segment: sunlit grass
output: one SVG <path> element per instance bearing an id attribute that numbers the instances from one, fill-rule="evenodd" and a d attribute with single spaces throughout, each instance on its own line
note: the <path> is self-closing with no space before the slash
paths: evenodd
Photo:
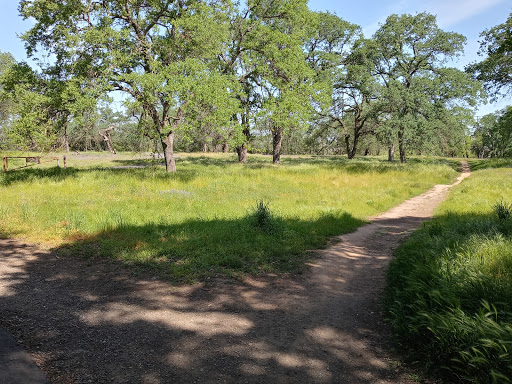
<path id="1" fill-rule="evenodd" d="M 169 174 L 153 161 L 140 158 L 106 157 L 83 165 L 84 157 L 70 160 L 68 168 L 35 168 L 7 173 L 0 177 L 0 212 L 4 217 L 0 230 L 6 236 L 15 236 L 61 248 L 65 251 L 92 256 L 100 255 L 128 260 L 138 265 L 151 265 L 170 278 L 198 277 L 210 274 L 267 271 L 285 271 L 299 267 L 305 250 L 323 246 L 330 236 L 352 231 L 366 219 L 426 190 L 436 183 L 450 183 L 457 174 L 448 162 L 437 160 L 413 161 L 409 164 L 390 163 L 377 159 L 348 160 L 339 157 L 285 158 L 280 166 L 273 166 L 269 157 L 252 156 L 246 165 L 238 164 L 235 155 L 179 155 L 177 174 Z M 251 213 L 259 202 L 266 204 L 281 229 L 275 233 L 261 232 L 249 225 Z M 114 166 L 142 164 L 150 167 L 121 169 Z"/>
<path id="2" fill-rule="evenodd" d="M 448 199 L 438 208 L 435 219 L 413 235 L 398 251 L 389 271 L 389 292 L 387 304 L 397 341 L 410 362 L 418 362 L 426 369 L 450 381 L 489 383 L 508 382 L 512 375 L 512 355 L 510 351 L 512 344 L 512 220 L 505 212 L 512 201 L 512 169 L 507 168 L 507 162 L 492 161 L 487 165 L 479 161 L 481 171 L 475 171 L 471 177 L 453 189 Z"/>

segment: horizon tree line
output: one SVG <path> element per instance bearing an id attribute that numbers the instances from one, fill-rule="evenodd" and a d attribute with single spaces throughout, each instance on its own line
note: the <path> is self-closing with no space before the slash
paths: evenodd
<path id="1" fill-rule="evenodd" d="M 0 145 L 27 149 L 62 148 L 66 150 L 108 147 L 116 140 L 120 143 L 119 149 L 162 151 L 168 172 L 176 171 L 174 150 L 236 150 L 240 162 L 246 162 L 248 151 L 272 154 L 274 163 L 280 163 L 281 152 L 346 154 L 348 158 L 363 154 L 387 151 L 390 162 L 394 160 L 396 147 L 401 162 L 406 162 L 408 153 L 428 153 L 446 155 L 469 155 L 469 149 L 491 156 L 509 156 L 510 135 L 504 134 L 509 120 L 501 119 L 501 129 L 487 129 L 487 133 L 500 134 L 502 151 L 483 151 L 469 142 L 470 128 L 482 131 L 474 119 L 474 108 L 488 96 L 483 87 L 495 97 L 511 84 L 511 42 L 506 32 L 512 20 L 483 33 L 482 54 L 487 48 L 487 59 L 469 66 L 463 71 L 446 66 L 446 62 L 462 54 L 466 39 L 462 35 L 441 30 L 437 25 L 435 16 L 425 13 L 413 15 L 390 15 L 371 38 L 365 38 L 360 27 L 328 12 L 313 12 L 307 6 L 307 0 L 249 0 L 242 5 L 226 0 L 117 0 L 103 1 L 81 0 L 22 0 L 19 6 L 20 15 L 36 22 L 23 36 L 28 56 L 35 58 L 37 70 L 25 63 L 16 63 L 9 53 L 0 53 L 1 119 Z M 125 113 L 113 113 L 109 106 L 113 92 L 124 95 Z M 40 54 L 54 58 L 49 62 L 36 59 Z"/>

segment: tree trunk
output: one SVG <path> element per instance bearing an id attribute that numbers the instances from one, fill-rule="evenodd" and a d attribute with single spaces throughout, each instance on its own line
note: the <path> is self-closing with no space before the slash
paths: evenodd
<path id="1" fill-rule="evenodd" d="M 238 160 L 242 163 L 246 163 L 248 157 L 247 150 L 247 146 L 246 144 L 250 141 L 250 137 L 249 124 L 246 114 L 242 114 L 242 118 L 241 125 L 244 127 L 242 132 L 245 137 L 245 141 L 242 145 L 236 146 L 236 151 L 238 155 Z M 229 148 L 228 142 L 223 142 L 223 152 L 227 152 Z"/>
<path id="2" fill-rule="evenodd" d="M 388 160 L 389 162 L 393 162 L 394 161 L 394 157 L 395 147 L 394 143 L 391 143 L 388 149 Z"/>
<path id="3" fill-rule="evenodd" d="M 64 126 L 64 137 L 63 137 L 65 152 L 68 153 L 69 153 L 70 149 L 69 142 L 69 138 L 67 132 L 67 128 L 68 127 Z"/>
<path id="4" fill-rule="evenodd" d="M 162 145 L 163 149 L 165 162 L 166 166 L 166 171 L 169 172 L 176 172 L 176 168 L 175 159 L 173 151 L 174 137 L 174 132 L 170 131 L 165 138 L 161 140 Z"/>
<path id="5" fill-rule="evenodd" d="M 226 142 L 225 141 L 222 145 L 222 151 L 223 153 L 227 153 L 229 150 L 229 144 Z"/>
<path id="6" fill-rule="evenodd" d="M 110 131 L 113 130 L 114 126 L 112 125 L 110 126 L 102 132 L 100 130 L 99 134 L 103 137 L 103 140 L 107 146 L 107 148 L 112 154 L 116 154 L 116 151 L 111 142 Z"/>
<path id="7" fill-rule="evenodd" d="M 106 142 L 109 152 L 111 152 L 112 154 L 116 154 L 116 151 L 114 147 L 112 146 L 111 141 L 112 140 L 108 139 L 104 141 Z"/>
<path id="8" fill-rule="evenodd" d="M 202 152 L 206 152 L 208 151 L 208 147 L 206 142 L 203 142 L 202 145 Z"/>
<path id="9" fill-rule="evenodd" d="M 248 162 L 247 161 L 247 147 L 244 145 L 236 147 L 237 155 L 238 153 L 238 158 L 239 162 L 244 163 Z"/>
<path id="10" fill-rule="evenodd" d="M 350 145 L 349 138 L 350 140 L 350 135 L 347 134 L 344 136 L 346 149 L 347 156 L 350 160 L 351 158 L 351 154 Z"/>
<path id="11" fill-rule="evenodd" d="M 275 164 L 279 164 L 280 162 L 281 150 L 283 134 L 283 128 L 281 127 L 275 127 L 273 131 L 273 163 Z"/>
<path id="12" fill-rule="evenodd" d="M 163 114 L 163 118 L 161 118 L 158 110 L 154 107 L 148 108 L 148 111 L 151 115 L 161 142 L 166 166 L 166 171 L 176 173 L 176 167 L 175 158 L 173 150 L 174 142 L 174 134 L 176 130 L 182 122 L 184 115 L 184 108 L 189 101 L 184 101 L 178 109 L 176 113 L 176 117 L 169 118 L 167 111 Z M 169 120 L 172 119 L 172 122 L 169 127 Z"/>
<path id="13" fill-rule="evenodd" d="M 402 130 L 399 130 L 398 135 L 399 144 L 400 160 L 401 163 L 406 163 L 406 156 L 404 138 L 404 134 Z"/>
<path id="14" fill-rule="evenodd" d="M 158 141 L 156 140 L 154 140 L 154 146 L 153 155 L 153 159 L 156 159 L 160 157 L 159 151 L 158 148 Z"/>
<path id="15" fill-rule="evenodd" d="M 70 149 L 69 143 L 69 139 L 66 133 L 64 136 L 64 144 L 65 152 L 68 153 L 69 153 Z"/>
<path id="16" fill-rule="evenodd" d="M 354 135 L 354 140 L 352 146 L 350 144 L 350 135 L 345 135 L 345 142 L 347 154 L 348 159 L 353 159 L 355 156 L 357 149 L 358 140 L 358 136 L 356 135 Z"/>
<path id="17" fill-rule="evenodd" d="M 361 119 L 361 110 L 359 109 L 355 114 L 354 118 L 353 133 L 353 140 L 350 144 L 350 135 L 345 133 L 345 141 L 348 159 L 353 159 L 357 153 L 357 149 L 359 141 L 359 139 L 362 135 L 363 130 L 365 123 L 365 119 Z"/>

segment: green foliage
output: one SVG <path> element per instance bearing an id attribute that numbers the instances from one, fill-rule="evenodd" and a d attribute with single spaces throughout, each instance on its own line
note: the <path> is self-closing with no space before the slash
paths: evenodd
<path id="1" fill-rule="evenodd" d="M 56 139 L 56 133 L 51 120 L 49 119 L 44 106 L 48 104 L 50 100 L 47 96 L 27 89 L 22 86 L 16 86 L 15 91 L 16 95 L 13 101 L 16 106 L 16 113 L 18 117 L 15 121 L 9 128 L 6 133 L 10 141 L 17 148 L 44 151 L 49 151 Z"/>
<path id="2" fill-rule="evenodd" d="M 3 88 L 4 87 L 0 86 L 0 127 L 2 127 L 6 122 L 12 114 L 12 101 L 7 98 L 3 92 Z M 9 53 L 5 53 L 0 51 L 0 80 L 4 76 L 7 71 L 15 64 L 15 60 L 13 56 Z M 0 129 L 0 146 L 1 144 L 1 137 L 2 133 Z"/>
<path id="3" fill-rule="evenodd" d="M 408 143 L 412 143 L 419 132 L 424 136 L 432 138 L 441 133 L 449 133 L 453 129 L 438 129 L 448 124 L 447 118 L 453 113 L 454 105 L 465 107 L 474 106 L 480 95 L 480 84 L 472 80 L 467 74 L 454 68 L 447 68 L 443 66 L 446 60 L 460 55 L 463 51 L 463 46 L 466 40 L 462 35 L 443 31 L 437 25 L 435 16 L 423 12 L 416 15 L 391 15 L 373 36 L 375 47 L 373 58 L 374 71 L 380 78 L 384 86 L 380 95 L 380 109 L 384 120 L 382 124 L 387 136 L 398 137 L 401 162 L 405 162 Z M 457 123 L 456 130 L 463 130 L 458 135 L 464 135 L 465 126 Z"/>
<path id="4" fill-rule="evenodd" d="M 173 150 L 174 135 L 177 130 L 188 131 L 187 117 L 195 116 L 203 124 L 214 126 L 228 124 L 238 105 L 231 99 L 231 92 L 237 89 L 237 84 L 232 76 L 219 72 L 217 58 L 221 54 L 229 32 L 229 11 L 232 4 L 228 1 L 201 1 L 173 2 L 158 0 L 147 3 L 136 0 L 87 3 L 75 0 L 58 1 L 52 0 L 37 0 L 20 2 L 21 15 L 35 19 L 35 24 L 23 37 L 30 53 L 41 47 L 57 58 L 52 70 L 59 73 L 64 72 L 76 77 L 89 79 L 105 91 L 121 91 L 131 99 L 130 107 L 144 111 L 140 116 L 140 126 L 149 137 L 162 142 L 168 172 L 175 170 Z"/>
<path id="5" fill-rule="evenodd" d="M 510 157 L 512 154 L 512 107 L 507 107 L 502 110 L 495 113 L 488 114 L 479 119 L 472 136 L 472 150 L 479 158 L 498 157 Z"/>
<path id="6" fill-rule="evenodd" d="M 505 91 L 512 88 L 512 15 L 511 13 L 505 22 L 481 33 L 483 40 L 481 43 L 479 54 L 486 57 L 483 61 L 467 66 L 466 71 L 472 74 L 477 79 L 485 82 L 488 90 L 494 94 L 494 99 L 500 96 L 500 91 L 504 89 Z M 506 91 L 503 95 L 505 97 Z"/>
<path id="7" fill-rule="evenodd" d="M 256 120 L 265 121 L 274 138 L 275 161 L 279 162 L 280 148 L 282 135 L 292 130 L 303 130 L 313 112 L 313 105 L 322 101 L 322 85 L 317 82 L 313 72 L 307 62 L 303 47 L 310 33 L 311 21 L 316 17 L 307 7 L 307 0 L 280 0 L 272 2 L 255 2 L 251 9 L 252 2 L 248 2 L 249 8 L 245 13 L 249 26 L 245 22 L 242 30 L 238 27 L 240 35 L 235 44 L 236 50 L 230 53 L 229 70 L 238 74 L 244 93 L 239 95 L 242 109 L 241 120 L 247 138 L 249 128 L 248 113 L 253 111 Z M 242 55 L 242 49 L 248 52 Z"/>
<path id="8" fill-rule="evenodd" d="M 7 134 L 14 146 L 20 149 L 26 149 L 46 151 L 60 147 L 62 139 L 67 140 L 67 128 L 70 121 L 80 124 L 84 114 L 94 111 L 99 97 L 96 87 L 91 84 L 89 80 L 78 77 L 66 78 L 64 74 L 54 72 L 54 69 L 46 69 L 40 73 L 35 71 L 27 64 L 23 62 L 12 66 L 4 73 L 0 79 L 3 89 L 3 98 L 10 101 L 14 118 L 8 129 Z"/>
<path id="9" fill-rule="evenodd" d="M 344 139 L 348 158 L 353 158 L 357 152 L 358 144 L 362 137 L 373 133 L 372 121 L 374 117 L 374 105 L 379 93 L 379 83 L 372 73 L 372 67 L 368 65 L 368 56 L 372 50 L 371 43 L 363 38 L 361 28 L 349 23 L 332 14 L 326 13 L 318 13 L 319 25 L 316 33 L 305 48 L 309 50 L 308 58 L 318 77 L 330 92 L 330 101 L 319 112 L 318 128 L 316 134 L 321 133 L 333 128 L 339 131 L 338 135 Z"/>
<path id="10" fill-rule="evenodd" d="M 386 305 L 398 346 L 408 361 L 418 364 L 429 372 L 450 382 L 506 383 L 512 375 L 512 355 L 510 349 L 512 338 L 512 224 L 506 212 L 511 208 L 508 203 L 496 204 L 495 200 L 504 199 L 512 193 L 512 182 L 505 177 L 507 168 L 474 172 L 471 178 L 455 188 L 446 202 L 442 204 L 434 220 L 426 224 L 409 239 L 397 252 L 396 258 L 391 263 L 388 277 L 389 285 Z M 502 219 L 493 214 L 493 204 Z"/>
<path id="11" fill-rule="evenodd" d="M 119 140 L 135 149 L 134 138 L 146 137 L 139 149 L 155 143 L 162 145 L 167 171 L 175 171 L 174 141 L 182 149 L 199 149 L 221 145 L 247 149 L 253 142 L 261 142 L 260 132 L 271 137 L 277 163 L 281 149 L 296 152 L 299 135 L 303 146 L 313 143 L 317 152 L 346 153 L 350 158 L 370 148 L 360 148 L 362 143 L 379 141 L 379 146 L 390 146 L 398 140 L 401 160 L 405 162 L 407 150 L 436 155 L 467 155 L 467 131 L 472 107 L 480 95 L 480 86 L 466 73 L 444 66 L 447 60 L 461 54 L 465 37 L 442 31 L 433 16 L 425 13 L 414 15 L 391 15 L 371 39 L 364 39 L 361 28 L 327 12 L 311 12 L 305 0 L 287 0 L 234 2 L 230 0 L 148 1 L 22 0 L 19 7 L 21 15 L 34 21 L 33 27 L 22 36 L 30 57 L 36 52 L 55 58 L 48 63 L 37 59 L 40 69 L 29 74 L 28 66 L 20 64 L 6 82 L 10 103 L 20 107 L 12 114 L 18 117 L 11 127 L 13 144 L 26 148 L 67 146 L 86 141 L 84 148 L 101 147 L 95 132 L 98 121 L 97 101 L 116 91 L 125 94 L 126 108 L 137 117 L 138 134 L 132 124 L 125 124 L 127 138 Z M 301 152 L 313 151 L 306 147 Z"/>

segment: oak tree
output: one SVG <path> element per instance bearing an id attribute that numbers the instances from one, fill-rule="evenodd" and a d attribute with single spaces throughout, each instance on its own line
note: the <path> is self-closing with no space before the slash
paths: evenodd
<path id="1" fill-rule="evenodd" d="M 54 67 L 65 68 L 70 75 L 93 79 L 107 91 L 120 91 L 127 95 L 132 107 L 142 109 L 141 124 L 146 131 L 160 141 L 163 149 L 167 171 L 174 172 L 176 168 L 173 147 L 176 132 L 184 127 L 189 112 L 201 104 L 207 104 L 214 110 L 223 110 L 222 116 L 233 115 L 225 112 L 233 107 L 229 90 L 237 87 L 231 77 L 219 72 L 215 60 L 224 48 L 228 32 L 228 11 L 232 4 L 228 1 L 170 0 L 23 0 L 20 4 L 20 11 L 23 16 L 35 20 L 35 25 L 23 36 L 29 54 L 41 49 L 55 58 Z"/>
<path id="2" fill-rule="evenodd" d="M 435 121 L 443 115 L 445 110 L 458 105 L 471 107 L 475 105 L 480 95 L 480 84 L 474 81 L 465 73 L 457 69 L 444 66 L 446 61 L 455 57 L 463 52 L 465 37 L 459 34 L 441 30 L 437 25 L 435 16 L 425 13 L 414 15 L 390 15 L 373 36 L 376 46 L 374 60 L 375 76 L 383 86 L 380 97 L 380 111 L 383 121 L 383 127 L 397 136 L 401 162 L 405 162 L 407 149 L 419 131 L 423 130 L 435 134 Z"/>

